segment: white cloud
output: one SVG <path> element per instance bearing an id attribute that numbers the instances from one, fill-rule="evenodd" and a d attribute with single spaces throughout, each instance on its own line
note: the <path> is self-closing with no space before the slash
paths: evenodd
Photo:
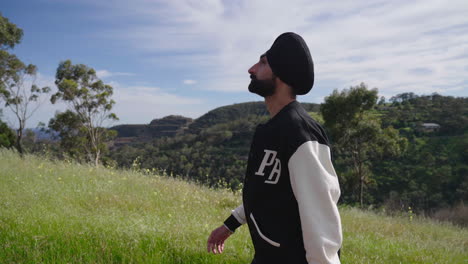
<path id="1" fill-rule="evenodd" d="M 187 85 L 192 85 L 197 83 L 197 81 L 196 80 L 186 79 L 188 80 L 184 80 L 183 83 Z"/>
<path id="2" fill-rule="evenodd" d="M 113 94 L 123 102 L 142 102 L 161 105 L 170 105 L 193 104 L 199 104 L 202 102 L 198 99 L 181 97 L 179 96 L 162 91 L 159 87 L 136 86 L 131 86 L 127 88 L 120 88 Z"/>
<path id="3" fill-rule="evenodd" d="M 310 94 L 302 98 L 319 102 L 335 88 L 341 89 L 364 82 L 370 87 L 378 87 L 381 95 L 389 97 L 398 93 L 411 91 L 421 95 L 436 92 L 449 95 L 468 96 L 468 0 L 368 1 L 364 0 L 346 1 L 293 0 L 285 1 L 255 0 L 170 0 L 99 1 L 82 0 L 95 8 L 86 17 L 96 16 L 94 20 L 99 21 L 98 31 L 89 31 L 89 37 L 105 39 L 111 47 L 107 50 L 111 57 L 97 75 L 114 87 L 115 112 L 121 119 L 120 123 L 149 123 L 151 119 L 173 114 L 196 117 L 213 108 L 219 94 L 210 91 L 236 92 L 222 103 L 232 101 L 249 96 L 246 91 L 250 80 L 247 71 L 270 46 L 281 32 L 294 31 L 302 35 L 308 44 L 315 63 L 316 85 Z M 39 121 L 47 123 L 56 110 L 65 110 L 65 105 L 51 105 L 47 101 L 28 122 L 33 126 Z M 53 76 L 37 75 L 36 83 L 40 86 L 49 86 L 56 91 Z M 148 71 L 141 71 L 141 67 L 129 64 L 119 65 L 119 57 L 134 56 L 129 62 L 138 60 Z M 116 77 L 137 75 L 130 72 L 138 73 L 138 77 L 122 86 L 115 82 Z M 4 108 L 4 119 L 15 120 Z M 152 87 L 151 83 L 162 83 L 164 88 Z M 194 94 L 204 99 L 190 98 L 190 94 Z M 111 69 L 123 69 L 119 73 Z M 148 84 L 138 87 L 134 84 Z M 209 91 L 195 91 L 201 89 Z"/>
<path id="4" fill-rule="evenodd" d="M 215 0 L 155 2 L 142 0 L 132 2 L 130 13 L 145 21 L 144 26 L 131 22 L 125 30 L 126 34 L 118 33 L 114 37 L 121 37 L 133 48 L 155 55 L 154 61 L 177 67 L 188 67 L 200 73 L 199 80 L 206 89 L 228 91 L 244 91 L 248 81 L 247 69 L 257 60 L 259 55 L 268 49 L 276 36 L 285 31 L 294 31 L 300 33 L 308 43 L 315 62 L 317 79 L 335 83 L 340 88 L 356 85 L 363 81 L 388 93 L 412 90 L 417 93 L 437 91 L 441 93 L 459 89 L 468 92 L 466 73 L 468 42 L 468 24 L 466 17 L 468 10 L 468 2 L 461 0 L 447 2 L 442 0 L 414 1 L 346 1 L 308 1 L 304 0 L 278 1 L 219 1 Z M 115 7 L 115 12 L 128 12 L 128 4 L 124 1 Z M 427 75 L 416 74 L 411 69 L 428 68 Z M 162 58 L 158 54 L 170 54 Z"/>
<path id="5" fill-rule="evenodd" d="M 148 123 L 155 118 L 160 118 L 169 115 L 180 115 L 195 118 L 211 110 L 201 99 L 184 97 L 175 94 L 169 93 L 158 87 L 146 86 L 124 86 L 113 80 L 108 83 L 113 87 L 114 91 L 112 98 L 116 103 L 111 111 L 116 113 L 120 120 L 116 122 L 104 124 L 110 126 L 117 124 L 143 124 Z M 51 88 L 51 93 L 40 98 L 42 102 L 41 106 L 27 122 L 27 127 L 30 128 L 36 127 L 39 122 L 43 122 L 47 125 L 50 119 L 54 116 L 56 112 L 62 112 L 67 109 L 67 105 L 60 101 L 53 105 L 50 102 L 50 96 L 58 90 L 54 83 L 55 79 L 51 76 L 46 76 L 38 73 L 35 82 L 39 87 L 47 86 Z M 17 123 L 14 115 L 7 109 L 3 109 L 3 113 L 2 120 L 12 127 L 17 127 Z M 30 85 L 29 82 L 24 85 Z"/>
<path id="6" fill-rule="evenodd" d="M 132 73 L 120 72 L 111 72 L 107 70 L 97 70 L 96 73 L 97 77 L 102 79 L 115 76 L 133 76 L 136 75 Z"/>
<path id="7" fill-rule="evenodd" d="M 113 98 L 116 102 L 113 110 L 120 119 L 119 124 L 143 124 L 148 123 L 155 118 L 160 118 L 169 115 L 180 115 L 195 118 L 209 110 L 201 99 L 184 97 L 166 92 L 159 87 L 143 86 L 134 86 L 124 87 L 114 82 L 110 84 L 114 87 L 114 94 Z"/>

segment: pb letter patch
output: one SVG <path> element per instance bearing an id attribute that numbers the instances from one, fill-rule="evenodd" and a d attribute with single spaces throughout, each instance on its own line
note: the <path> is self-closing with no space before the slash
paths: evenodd
<path id="1" fill-rule="evenodd" d="M 276 158 L 278 152 L 271 150 L 264 149 L 265 153 L 260 166 L 255 174 L 261 176 L 265 176 L 265 168 L 273 166 L 273 167 L 268 177 L 265 181 L 265 183 L 272 184 L 277 184 L 279 180 L 281 173 L 281 164 L 280 159 Z"/>

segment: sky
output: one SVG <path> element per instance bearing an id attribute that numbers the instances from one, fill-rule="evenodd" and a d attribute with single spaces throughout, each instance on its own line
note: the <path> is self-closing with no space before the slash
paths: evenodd
<path id="1" fill-rule="evenodd" d="M 283 1 L 261 0 L 110 0 L 106 1 L 86 0 L 1 0 L 0 13 L 25 31 L 22 42 L 10 51 L 27 63 L 35 64 L 39 69 L 34 83 L 40 86 L 49 86 L 53 92 L 57 90 L 54 81 L 56 69 L 60 62 L 69 59 L 75 64 L 84 64 L 96 70 L 99 78 L 113 87 L 115 104 L 113 111 L 121 120 L 106 125 L 129 124 L 148 124 L 153 119 L 171 115 L 180 115 L 196 118 L 217 107 L 237 103 L 263 100 L 247 91 L 250 80 L 248 70 L 271 45 L 278 35 L 284 32 L 295 32 L 301 35 L 308 45 L 314 62 L 315 85 L 309 94 L 298 97 L 298 101 L 320 103 L 336 89 L 341 90 L 364 83 L 370 88 L 378 88 L 380 96 L 391 97 L 399 93 L 412 92 L 421 95 L 436 93 L 449 96 L 468 97 L 468 1 L 462 0 L 323 1 L 315 0 L 293 0 Z M 38 122 L 48 123 L 55 113 L 67 109 L 64 104 L 51 105 L 48 98 L 43 98 L 44 102 L 28 121 L 27 127 L 35 127 Z M 6 108 L 1 119 L 15 127 L 14 117 Z"/>

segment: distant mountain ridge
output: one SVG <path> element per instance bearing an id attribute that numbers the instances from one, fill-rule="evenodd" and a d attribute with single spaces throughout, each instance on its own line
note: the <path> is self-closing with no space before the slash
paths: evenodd
<path id="1" fill-rule="evenodd" d="M 178 115 L 172 115 L 164 117 L 160 119 L 154 119 L 148 124 L 124 124 L 109 128 L 117 131 L 118 135 L 115 143 L 118 145 L 127 143 L 148 141 L 164 137 L 173 137 L 184 133 L 197 134 L 203 130 L 213 126 L 213 125 L 225 123 L 250 116 L 268 116 L 269 114 L 264 102 L 248 102 L 229 105 L 216 108 L 208 112 L 195 120 L 190 118 Z M 301 103 L 307 111 L 316 112 L 319 110 L 319 104 L 307 103 Z"/>
<path id="2" fill-rule="evenodd" d="M 233 189 L 237 189 L 241 186 L 250 144 L 255 128 L 258 124 L 267 122 L 270 117 L 264 102 L 248 102 L 219 107 L 210 111 L 191 122 L 175 123 L 176 120 L 180 120 L 184 117 L 156 119 L 152 122 L 155 133 L 150 137 L 122 137 L 118 137 L 111 148 L 110 155 L 121 167 L 140 166 L 144 168 L 155 168 L 199 181 L 212 186 L 228 186 Z M 118 128 L 122 131 L 128 130 L 125 135 L 151 135 L 139 132 L 133 134 L 129 133 L 140 128 L 143 132 L 150 125 L 142 126 L 122 126 Z M 303 107 L 311 114 L 316 114 L 319 109 L 319 104 L 302 103 Z M 162 129 L 158 130 L 155 128 L 163 126 L 167 127 L 170 121 L 177 126 L 172 127 L 175 132 L 170 134 L 161 134 Z"/>
<path id="3" fill-rule="evenodd" d="M 125 125 L 120 125 L 109 128 L 118 132 L 118 138 L 138 138 L 141 140 L 149 140 L 157 138 L 166 137 L 171 137 L 187 129 L 188 125 L 192 123 L 193 119 L 181 116 L 175 115 L 171 115 L 158 119 L 154 119 L 147 125 L 143 124 Z"/>

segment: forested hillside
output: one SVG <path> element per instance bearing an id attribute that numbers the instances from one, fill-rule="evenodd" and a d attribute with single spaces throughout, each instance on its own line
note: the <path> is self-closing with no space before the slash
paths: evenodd
<path id="1" fill-rule="evenodd" d="M 394 128 L 395 133 L 406 140 L 406 147 L 400 156 L 383 156 L 369 162 L 370 175 L 366 179 L 363 201 L 367 205 L 385 205 L 389 208 L 404 210 L 409 206 L 421 211 L 429 211 L 439 208 L 453 206 L 463 201 L 467 201 L 468 193 L 468 99 L 442 96 L 436 94 L 428 96 L 420 96 L 410 93 L 394 96 L 389 100 L 382 99 L 372 107 L 371 112 L 378 118 L 382 128 Z M 241 189 L 251 139 L 256 125 L 268 121 L 269 117 L 264 104 L 260 102 L 253 102 L 222 107 L 214 110 L 195 120 L 185 131 L 174 136 L 155 139 L 150 143 L 135 143 L 112 149 L 110 155 L 120 167 L 135 167 L 154 170 L 216 187 L 227 186 L 233 189 Z M 344 156 L 334 149 L 334 162 L 342 184 L 342 202 L 349 204 L 358 203 L 358 184 L 350 175 L 351 170 Z M 319 104 L 303 104 L 312 116 L 323 123 Z M 426 127 L 427 122 L 437 124 L 436 128 Z M 331 137 L 332 142 L 338 140 Z"/>
<path id="2" fill-rule="evenodd" d="M 381 105 L 376 108 L 382 115 L 382 122 L 384 126 L 394 126 L 408 141 L 408 147 L 401 157 L 393 159 L 383 159 L 373 164 L 374 183 L 372 184 L 370 202 L 386 202 L 400 207 L 402 203 L 426 210 L 435 208 L 451 206 L 468 200 L 468 98 L 456 98 L 434 94 L 429 96 L 418 96 L 412 93 L 406 93 L 392 98 L 389 104 Z M 436 124 L 440 127 L 433 128 L 424 125 L 431 123 Z"/>
<path id="3" fill-rule="evenodd" d="M 256 125 L 268 121 L 268 113 L 263 102 L 251 102 L 221 107 L 211 111 L 192 122 L 187 130 L 175 136 L 156 139 L 151 143 L 142 142 L 114 148 L 110 153 L 112 158 L 122 167 L 136 166 L 149 169 L 155 168 L 167 173 L 213 186 L 227 186 L 233 189 L 239 189 L 242 183 L 251 139 Z M 304 104 L 304 107 L 309 110 L 318 110 L 318 104 Z"/>
<path id="4" fill-rule="evenodd" d="M 130 142 L 146 141 L 151 140 L 156 138 L 167 137 L 171 137 L 183 132 L 193 121 L 192 119 L 187 117 L 171 115 L 160 119 L 154 119 L 148 124 L 124 125 L 120 125 L 109 128 L 118 132 L 118 137 L 115 141 L 115 143 L 120 144 L 124 144 Z"/>

